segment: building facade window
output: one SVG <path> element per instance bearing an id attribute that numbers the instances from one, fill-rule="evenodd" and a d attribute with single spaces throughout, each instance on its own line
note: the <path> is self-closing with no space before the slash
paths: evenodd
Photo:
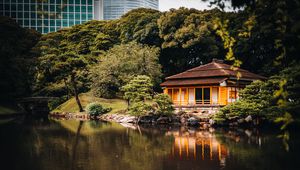
<path id="1" fill-rule="evenodd" d="M 36 29 L 38 32 L 44 33 L 53 32 L 65 27 L 69 27 L 74 25 L 83 23 L 89 20 L 92 20 L 96 18 L 108 20 L 113 19 L 117 19 L 130 10 L 141 7 L 151 8 L 158 9 L 158 0 L 90 0 L 49 0 L 45 1 L 29 0 L 0 0 L 0 16 L 7 16 L 15 19 L 17 23 L 26 28 Z M 97 1 L 99 6 L 95 8 L 95 1 Z M 95 14 L 100 15 L 102 17 L 96 16 L 95 18 Z M 100 11 L 95 13 L 95 9 Z"/>

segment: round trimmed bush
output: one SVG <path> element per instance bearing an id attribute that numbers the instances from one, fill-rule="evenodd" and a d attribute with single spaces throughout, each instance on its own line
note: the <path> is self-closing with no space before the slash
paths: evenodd
<path id="1" fill-rule="evenodd" d="M 87 105 L 86 108 L 86 112 L 91 115 L 96 116 L 100 115 L 101 114 L 107 113 L 107 112 L 111 111 L 111 108 L 104 108 L 101 104 L 97 103 L 91 103 Z"/>

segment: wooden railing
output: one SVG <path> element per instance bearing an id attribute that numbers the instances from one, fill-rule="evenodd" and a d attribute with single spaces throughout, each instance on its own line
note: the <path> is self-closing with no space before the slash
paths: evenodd
<path id="1" fill-rule="evenodd" d="M 215 104 L 219 104 L 215 102 L 213 102 L 210 100 L 194 100 L 190 101 L 182 100 L 173 100 L 173 104 L 176 105 L 204 105 Z"/>

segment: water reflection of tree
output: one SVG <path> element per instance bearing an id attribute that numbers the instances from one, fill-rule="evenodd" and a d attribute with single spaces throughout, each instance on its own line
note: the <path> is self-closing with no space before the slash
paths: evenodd
<path id="1" fill-rule="evenodd" d="M 167 137 L 160 133 L 154 133 L 142 130 L 141 128 L 142 134 L 137 131 L 120 127 L 121 125 L 101 122 L 85 122 L 81 124 L 77 124 L 76 136 L 72 135 L 72 139 L 65 137 L 67 141 L 69 139 L 69 145 L 73 145 L 70 149 L 70 162 L 72 166 L 70 168 L 75 169 L 79 169 L 82 167 L 86 167 L 83 169 L 157 169 L 161 169 L 161 159 L 170 153 L 173 140 L 172 137 Z M 65 146 L 57 146 L 56 150 L 63 150 Z M 69 131 L 74 134 L 74 130 Z M 86 132 L 88 128 L 89 133 Z M 80 166 L 77 164 L 80 163 Z"/>
<path id="2" fill-rule="evenodd" d="M 95 155 L 97 160 L 95 167 L 106 167 L 109 163 L 111 169 L 133 169 L 131 170 L 140 169 L 162 169 L 162 164 L 160 163 L 163 157 L 167 156 L 170 152 L 173 141 L 173 138 L 169 136 L 167 138 L 164 134 L 153 129 L 152 130 L 141 128 L 140 131 L 136 130 L 122 128 L 122 130 L 117 133 L 112 129 L 112 131 L 104 131 L 100 133 L 95 134 L 95 136 L 90 136 L 89 139 L 90 146 L 96 147 L 92 152 L 97 151 L 101 151 L 96 153 L 91 153 L 91 155 Z M 99 122 L 94 122 L 89 124 L 94 128 L 105 128 L 105 126 L 120 126 L 115 124 Z"/>
<path id="3" fill-rule="evenodd" d="M 275 134 L 258 131 L 232 130 L 219 130 L 207 132 L 197 129 L 166 128 L 140 127 L 141 133 L 136 130 L 127 129 L 121 127 L 117 124 L 98 122 L 69 122 L 75 130 L 68 128 L 56 122 L 47 122 L 38 120 L 9 127 L 11 133 L 4 133 L 8 129 L 0 129 L 1 145 L 1 151 L 6 157 L 2 159 L 5 165 L 10 165 L 14 169 L 44 169 L 113 169 L 167 169 L 169 168 L 178 169 L 178 166 L 187 169 L 207 169 L 218 168 L 220 163 L 218 156 L 219 149 L 214 148 L 214 141 L 226 147 L 229 153 L 223 156 L 221 150 L 221 159 L 226 158 L 226 163 L 223 169 L 300 169 L 299 165 L 292 165 L 298 160 L 299 140 L 295 143 L 291 142 L 291 150 L 287 153 L 281 145 L 281 140 L 276 138 Z M 183 158 L 188 153 L 183 151 L 189 145 L 184 142 L 186 139 L 196 144 L 197 156 L 194 160 L 192 156 L 187 159 Z M 172 157 L 172 149 L 177 138 L 183 141 L 177 146 L 182 148 L 182 153 L 181 158 L 177 157 Z M 205 155 L 202 158 L 202 147 L 203 145 Z M 206 138 L 213 140 L 206 142 Z M 210 147 L 210 142 L 212 143 L 212 150 Z"/>
<path id="4" fill-rule="evenodd" d="M 71 165 L 71 170 L 73 170 L 76 162 L 76 152 L 79 138 L 81 129 L 83 124 L 83 120 L 82 122 L 81 120 L 78 126 L 74 142 L 72 150 L 72 154 Z"/>
<path id="5" fill-rule="evenodd" d="M 161 160 L 165 158 L 171 151 L 172 146 L 173 142 L 173 138 L 171 137 L 166 137 L 164 136 L 151 133 L 144 132 L 142 131 L 143 135 L 140 134 L 135 131 L 130 131 L 129 134 L 129 147 L 124 148 L 124 151 L 122 157 L 123 161 L 131 167 L 129 168 L 135 170 L 144 169 L 162 169 L 162 165 Z"/>

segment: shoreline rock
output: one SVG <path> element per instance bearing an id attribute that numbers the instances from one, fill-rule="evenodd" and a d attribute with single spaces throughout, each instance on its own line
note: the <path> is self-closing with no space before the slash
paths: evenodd
<path id="1" fill-rule="evenodd" d="M 239 127 L 258 126 L 262 125 L 262 121 L 249 115 L 250 116 L 243 117 L 235 116 L 223 122 L 217 122 L 213 119 L 213 115 L 205 112 L 188 112 L 180 111 L 175 114 L 167 116 L 168 115 L 159 115 L 151 113 L 149 115 L 141 116 L 134 116 L 126 114 L 105 114 L 97 116 L 91 116 L 84 112 L 79 113 L 79 112 L 72 113 L 68 112 L 52 112 L 49 116 L 60 119 L 74 119 L 86 121 L 87 120 L 101 120 L 111 122 L 116 122 L 122 124 L 146 125 L 177 125 L 191 127 L 197 127 L 205 129 L 212 127 Z"/>
<path id="2" fill-rule="evenodd" d="M 122 114 L 106 114 L 98 116 L 99 119 L 104 121 L 115 122 L 122 124 L 130 124 L 145 125 L 149 124 L 150 125 L 177 125 L 195 127 L 207 128 L 211 127 L 210 121 L 208 120 L 212 120 L 210 118 L 200 119 L 194 115 L 192 115 L 188 113 L 179 113 L 181 114 L 171 115 L 170 116 L 164 115 L 159 115 L 151 114 L 139 117 L 130 115 Z"/>

